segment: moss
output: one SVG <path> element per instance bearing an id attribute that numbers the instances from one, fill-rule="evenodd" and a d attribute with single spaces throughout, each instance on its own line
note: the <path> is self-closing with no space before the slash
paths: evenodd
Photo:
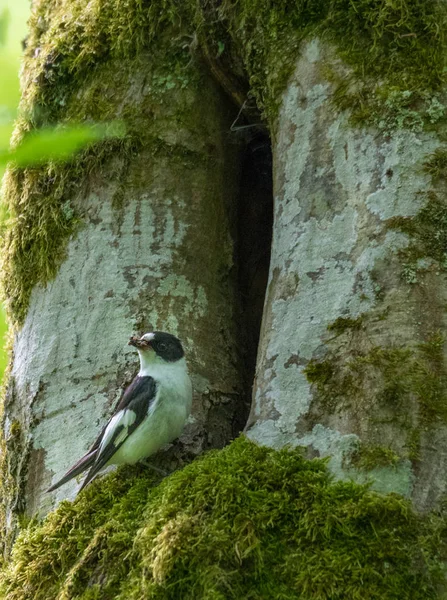
<path id="1" fill-rule="evenodd" d="M 324 360 L 311 359 L 304 369 L 304 373 L 308 381 L 315 386 L 315 388 L 318 393 L 318 401 L 321 408 L 324 412 L 333 413 L 342 408 L 350 407 L 351 399 L 356 397 L 357 393 L 361 391 L 361 383 L 354 374 L 350 364 L 346 370 L 341 369 L 336 360 L 330 357 Z"/>
<path id="2" fill-rule="evenodd" d="M 441 178 L 444 179 L 447 177 L 447 149 L 443 147 L 437 149 L 431 154 L 427 158 L 424 164 L 424 169 L 427 173 L 431 175 L 432 179 L 435 181 Z"/>
<path id="3" fill-rule="evenodd" d="M 409 460 L 413 463 L 417 463 L 420 459 L 421 437 L 421 428 L 415 427 L 409 430 L 407 437 L 406 446 Z"/>
<path id="4" fill-rule="evenodd" d="M 425 127 L 433 128 L 446 114 L 445 105 L 440 94 L 445 75 L 444 69 L 445 53 L 445 27 L 447 12 L 441 2 L 418 0 L 381 3 L 375 0 L 361 0 L 355 4 L 342 0 L 336 0 L 328 17 L 330 27 L 327 31 L 328 37 L 338 45 L 340 57 L 354 69 L 349 76 L 339 80 L 334 100 L 340 109 L 350 108 L 354 122 L 371 125 L 387 133 L 402 127 L 417 131 Z"/>
<path id="5" fill-rule="evenodd" d="M 368 471 L 372 470 L 378 467 L 395 467 L 401 461 L 401 457 L 391 448 L 382 446 L 360 443 L 350 457 L 350 465 L 363 470 Z"/>
<path id="6" fill-rule="evenodd" d="M 81 153 L 66 163 L 52 162 L 43 166 L 23 168 L 9 167 L 3 183 L 3 200 L 6 205 L 9 217 L 7 222 L 3 225 L 3 256 L 1 278 L 7 305 L 14 322 L 21 324 L 26 314 L 30 296 L 35 284 L 44 284 L 53 278 L 65 256 L 67 243 L 81 223 L 82 216 L 73 201 L 75 195 L 87 187 L 89 174 L 110 158 L 120 152 L 124 154 L 132 151 L 133 139 L 109 139 Z"/>
<path id="7" fill-rule="evenodd" d="M 410 403 L 410 399 L 413 395 L 418 401 L 420 423 L 425 426 L 438 422 L 447 423 L 447 373 L 444 354 L 444 337 L 439 333 L 435 333 L 426 342 L 413 347 L 402 347 L 376 348 L 362 356 L 356 357 L 354 368 L 360 369 L 365 365 L 371 365 L 382 378 L 382 387 L 379 393 L 381 400 L 394 407 L 396 411 Z"/>
<path id="8" fill-rule="evenodd" d="M 146 55 L 146 67 L 149 63 L 153 69 L 152 76 L 144 83 L 150 89 L 154 102 L 164 104 L 175 89 L 189 87 L 192 83 L 191 55 L 188 49 L 188 27 L 182 28 L 178 25 L 181 19 L 190 25 L 194 18 L 193 3 L 187 2 L 181 5 L 162 0 L 144 6 L 136 0 L 124 3 L 120 0 L 114 0 L 105 6 L 97 1 L 76 0 L 72 2 L 46 2 L 42 0 L 35 5 L 30 23 L 30 31 L 25 58 L 26 85 L 23 100 L 23 108 L 27 119 L 33 128 L 67 119 L 89 119 L 102 120 L 115 117 L 117 106 L 114 96 L 121 83 L 123 70 L 129 65 L 136 66 L 133 62 L 136 57 Z M 90 96 L 85 103 L 76 102 L 76 95 L 86 87 L 90 90 Z"/>
<path id="9" fill-rule="evenodd" d="M 361 314 L 359 317 L 355 318 L 338 317 L 335 321 L 327 326 L 328 331 L 334 332 L 336 335 L 340 335 L 349 330 L 354 331 L 361 329 L 363 325 L 363 317 Z"/>
<path id="10" fill-rule="evenodd" d="M 440 423 L 447 423 L 447 370 L 444 353 L 445 339 L 440 333 L 434 333 L 425 343 L 409 346 L 375 347 L 367 351 L 358 352 L 343 362 L 329 354 L 324 361 L 311 360 L 304 371 L 309 382 L 315 386 L 316 394 L 316 405 L 323 414 L 335 414 L 347 410 L 360 411 L 366 422 L 376 423 L 379 409 L 388 415 L 389 421 L 405 432 L 407 453 L 401 458 L 418 459 L 421 431 Z M 412 407 L 415 400 L 417 407 Z"/>
<path id="11" fill-rule="evenodd" d="M 9 599 L 127 599 L 259 598 L 286 599 L 363 598 L 367 589 L 369 598 L 436 599 L 436 586 L 442 579 L 439 562 L 444 551 L 445 524 L 442 515 L 416 516 L 407 502 L 396 496 L 381 496 L 362 486 L 346 482 L 333 483 L 323 460 L 305 460 L 299 450 L 275 450 L 257 447 L 242 437 L 223 450 L 210 453 L 156 485 L 146 471 L 138 467 L 125 468 L 93 485 L 73 503 L 65 502 L 42 523 L 34 522 L 23 531 L 15 546 L 11 563 L 2 572 L 2 592 Z"/>
<path id="12" fill-rule="evenodd" d="M 135 151 L 157 138 L 169 118 L 171 123 L 188 118 L 178 107 L 160 119 L 160 105 L 169 108 L 174 92 L 183 89 L 199 89 L 198 69 L 192 56 L 196 47 L 201 48 L 212 61 L 221 60 L 235 70 L 235 75 L 248 81 L 250 92 L 273 130 L 282 93 L 295 64 L 303 39 L 318 35 L 334 44 L 342 58 L 352 69 L 351 75 L 340 81 L 334 99 L 342 109 L 349 106 L 357 121 L 370 122 L 389 130 L 396 126 L 415 129 L 436 124 L 444 117 L 444 106 L 438 94 L 445 80 L 445 39 L 447 8 L 440 0 L 401 0 L 391 3 L 378 0 L 359 0 L 354 4 L 349 0 L 311 0 L 268 2 L 261 0 L 226 1 L 216 4 L 189 0 L 179 3 L 172 0 L 157 0 L 146 4 L 136 0 L 112 0 L 105 5 L 98 0 L 40 1 L 34 3 L 24 63 L 24 89 L 21 119 L 15 137 L 16 143 L 35 128 L 66 122 L 102 122 L 119 117 L 125 122 L 128 131 L 125 143 L 114 145 L 114 155 L 126 159 L 130 150 Z M 53 277 L 64 257 L 67 242 L 81 220 L 67 204 L 71 187 L 86 179 L 86 164 L 90 172 L 100 168 L 110 146 L 107 140 L 88 153 L 88 163 L 81 157 L 66 167 L 47 165 L 20 174 L 16 172 L 5 188 L 13 214 L 6 239 L 11 252 L 4 261 L 5 282 L 14 321 L 23 322 L 32 287 L 38 283 L 44 284 Z M 128 86 L 124 72 L 137 69 L 138 56 L 154 67 L 146 84 L 152 100 L 144 110 L 129 103 L 123 85 Z M 25 180 L 29 181 L 22 191 L 21 182 Z"/>
<path id="13" fill-rule="evenodd" d="M 427 201 L 420 211 L 414 217 L 395 217 L 388 220 L 387 225 L 390 229 L 396 229 L 405 233 L 410 237 L 410 245 L 398 252 L 403 262 L 403 277 L 410 283 L 417 282 L 417 271 L 425 269 L 425 259 L 430 258 L 438 262 L 440 268 L 445 270 L 446 264 L 447 238 L 447 205 L 442 197 L 434 191 L 430 191 L 427 195 Z"/>
<path id="14" fill-rule="evenodd" d="M 65 253 L 65 246 L 62 242 L 74 232 L 78 219 L 74 211 L 63 198 L 65 187 L 65 175 L 68 171 L 67 167 L 60 168 L 51 166 L 45 169 L 31 168 L 27 170 L 10 168 L 7 177 L 4 198 L 7 204 L 11 221 L 6 234 L 3 249 L 5 257 L 2 270 L 4 291 L 11 312 L 19 322 L 25 317 L 31 291 L 36 283 L 49 280 L 55 275 L 57 268 Z"/>
<path id="15" fill-rule="evenodd" d="M 415 371 L 413 378 L 415 390 L 420 400 L 420 415 L 422 420 L 426 423 L 439 422 L 447 422 L 447 397 L 446 393 L 447 385 L 447 374 L 445 362 L 445 338 L 439 333 L 432 336 L 430 340 L 418 346 L 420 357 L 415 363 Z"/>
<path id="16" fill-rule="evenodd" d="M 257 0 L 246 0 L 238 3 L 224 2 L 219 12 L 229 23 L 228 28 L 243 59 L 253 93 L 272 124 L 276 115 L 281 94 L 295 65 L 302 38 L 318 35 L 334 44 L 341 58 L 353 71 L 339 82 L 338 91 L 334 98 L 341 108 L 351 108 L 355 121 L 379 125 L 383 129 L 402 127 L 417 129 L 437 123 L 445 116 L 445 107 L 441 99 L 440 91 L 445 80 L 445 60 L 447 11 L 445 5 L 437 0 L 401 0 L 391 3 L 378 0 L 360 0 L 354 3 L 349 0 L 313 1 L 308 0 L 272 2 Z"/>
<path id="17" fill-rule="evenodd" d="M 404 90 L 392 85 L 376 85 L 371 82 L 365 82 L 359 91 L 359 85 L 350 80 L 342 80 L 336 75 L 331 76 L 336 85 L 333 100 L 340 110 L 351 109 L 350 121 L 355 125 L 368 125 L 377 129 L 385 135 L 391 135 L 395 129 L 406 129 L 417 133 L 427 129 L 432 129 L 445 121 L 446 113 L 446 108 L 441 95 L 435 92 Z M 350 87 L 355 88 L 355 91 L 350 91 Z"/>
<path id="18" fill-rule="evenodd" d="M 118 74 L 109 67 L 105 67 L 101 77 L 90 85 L 85 84 L 76 96 L 64 104 L 65 118 L 69 121 L 112 119 L 116 115 L 117 106 L 121 105 L 119 116 L 125 127 L 125 136 L 106 139 L 79 153 L 66 163 L 54 162 L 28 168 L 10 168 L 4 182 L 4 198 L 10 217 L 4 232 L 2 280 L 10 314 L 16 323 L 21 324 L 25 318 L 31 292 L 35 284 L 44 284 L 53 278 L 65 256 L 68 241 L 82 223 L 82 215 L 73 200 L 87 190 L 93 174 L 97 178 L 103 166 L 112 159 L 123 165 L 122 169 L 115 170 L 122 176 L 132 157 L 143 149 L 150 148 L 152 157 L 166 156 L 181 164 L 186 164 L 190 167 L 213 159 L 203 153 L 165 141 L 158 134 L 158 128 L 163 129 L 164 120 L 160 114 L 156 120 L 153 115 L 153 106 L 162 103 L 162 95 L 176 86 L 183 88 L 194 79 L 188 71 L 186 60 L 190 60 L 188 52 L 181 60 L 177 50 L 174 56 L 166 56 L 167 63 L 153 69 L 152 76 L 145 84 L 154 88 L 145 106 L 140 104 L 130 105 L 125 99 L 128 94 L 126 72 L 136 68 L 135 64 L 122 63 Z M 16 134 L 21 137 L 30 125 L 29 121 L 24 121 Z M 148 126 L 147 119 L 154 119 L 157 125 Z M 123 208 L 116 197 L 114 203 L 115 208 Z M 173 70 L 170 75 L 165 71 L 168 67 Z M 113 95 L 109 94 L 113 84 Z M 60 118 L 60 106 L 57 111 Z M 175 71 L 175 64 L 180 71 Z"/>
<path id="19" fill-rule="evenodd" d="M 2 558 L 8 556 L 11 548 L 11 544 L 14 533 L 14 524 L 8 512 L 8 507 L 13 503 L 13 499 L 17 496 L 17 492 L 19 485 L 17 481 L 15 481 L 10 469 L 10 458 L 8 453 L 11 448 L 8 445 L 6 425 L 2 417 L 2 430 L 0 436 L 0 497 L 2 500 L 0 504 L 0 563 Z M 10 375 L 11 367 L 11 360 L 6 367 L 0 387 L 0 414 L 3 418 L 5 404 L 7 400 L 7 382 Z M 5 349 L 10 357 L 12 356 L 13 336 L 11 329 L 9 329 L 6 338 Z M 16 434 L 15 439 L 20 441 L 21 427 L 20 430 L 16 427 Z M 16 443 L 14 450 L 22 450 L 22 448 L 18 448 Z"/>
<path id="20" fill-rule="evenodd" d="M 395 3 L 384 3 L 377 0 L 360 0 L 354 5 L 348 0 L 310 0 L 270 2 L 259 0 L 225 1 L 214 7 L 191 0 L 180 4 L 167 0 L 159 0 L 146 6 L 135 0 L 122 5 L 121 0 L 110 1 L 105 8 L 101 3 L 78 0 L 68 7 L 63 3 L 39 2 L 33 12 L 27 54 L 38 75 L 38 89 L 27 91 L 27 97 L 41 108 L 63 104 L 73 83 L 100 64 L 114 57 L 129 58 L 146 49 L 158 38 L 181 21 L 184 29 L 181 41 L 185 46 L 188 36 L 198 36 L 199 43 L 206 45 L 207 53 L 218 58 L 227 53 L 239 55 L 247 74 L 251 90 L 268 117 L 275 117 L 281 93 L 294 66 L 301 40 L 312 34 L 322 35 L 335 44 L 345 62 L 354 68 L 353 78 L 363 81 L 391 80 L 393 87 L 389 99 L 383 83 L 380 89 L 384 102 L 400 102 L 397 97 L 429 92 L 440 88 L 444 81 L 446 8 L 440 0 L 401 0 Z M 436 119 L 441 108 L 432 105 L 428 112 L 431 119 Z"/>
<path id="21" fill-rule="evenodd" d="M 16 420 L 14 420 L 11 425 L 10 428 L 10 432 L 11 436 L 15 437 L 20 435 L 21 433 L 22 428 L 20 422 Z"/>
<path id="22" fill-rule="evenodd" d="M 325 361 L 311 360 L 307 365 L 304 370 L 305 375 L 310 383 L 315 384 L 319 387 L 321 387 L 328 383 L 332 378 L 334 374 L 334 369 L 332 363 L 329 361 Z"/>
<path id="23" fill-rule="evenodd" d="M 403 232 L 409 236 L 409 245 L 399 251 L 399 256 L 402 262 L 402 268 L 401 275 L 403 280 L 410 284 L 419 283 L 420 275 L 429 270 L 435 260 L 437 271 L 445 271 L 447 264 L 447 206 L 445 198 L 443 181 L 447 175 L 447 152 L 442 146 L 426 157 L 423 168 L 432 178 L 433 189 L 425 194 L 426 202 L 418 213 L 412 217 L 395 217 L 388 220 L 387 225 L 390 229 L 395 229 Z"/>
<path id="24" fill-rule="evenodd" d="M 16 517 L 23 511 L 22 499 L 24 490 L 23 465 L 23 459 L 27 454 L 27 440 L 21 424 L 18 420 L 13 420 L 8 429 L 0 438 L 0 496 L 2 500 L 0 507 L 0 546 L 2 550 L 1 554 L 5 558 L 9 555 L 14 538 L 17 533 Z"/>

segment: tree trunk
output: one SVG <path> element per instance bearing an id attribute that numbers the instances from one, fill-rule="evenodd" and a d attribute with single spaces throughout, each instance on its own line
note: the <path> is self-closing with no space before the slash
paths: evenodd
<path id="1" fill-rule="evenodd" d="M 88 449 L 138 367 L 137 354 L 126 345 L 130 334 L 162 329 L 180 336 L 185 345 L 195 393 L 192 416 L 178 444 L 160 462 L 173 469 L 179 462 L 210 447 L 222 447 L 239 432 L 244 423 L 245 404 L 241 394 L 242 373 L 238 371 L 237 314 L 232 230 L 235 196 L 237 189 L 237 146 L 227 143 L 231 115 L 225 97 L 185 48 L 169 65 L 169 45 L 134 59 L 112 59 L 98 67 L 68 99 L 61 121 L 69 118 L 96 119 L 100 102 L 103 119 L 122 119 L 128 129 L 128 138 L 114 144 L 106 140 L 85 158 L 80 170 L 76 161 L 65 167 L 51 166 L 10 173 L 5 187 L 16 222 L 9 239 L 9 264 L 22 266 L 21 278 L 36 277 L 22 249 L 28 221 L 35 219 L 32 209 L 42 198 L 46 215 L 59 181 L 66 181 L 56 173 L 44 196 L 42 180 L 59 168 L 70 184 L 70 194 L 56 200 L 76 222 L 75 233 L 59 241 L 67 249 L 50 282 L 41 274 L 33 288 L 14 340 L 14 355 L 5 410 L 5 427 L 9 448 L 5 474 L 13 477 L 7 504 L 8 524 L 13 510 L 42 515 L 63 498 L 73 498 L 79 484 L 74 480 L 48 495 L 44 490 Z M 28 245 L 39 244 L 35 239 L 28 239 Z M 46 261 L 57 260 L 44 255 Z"/>
<path id="2" fill-rule="evenodd" d="M 397 492 L 411 498 L 422 511 L 434 506 L 445 491 L 447 470 L 447 407 L 444 338 L 446 330 L 445 306 L 447 295 L 444 252 L 446 208 L 445 197 L 423 165 L 441 145 L 438 134 L 405 130 L 383 131 L 378 128 L 353 126 L 350 122 L 351 111 L 334 112 L 334 79 L 347 77 L 348 71 L 331 48 L 315 39 L 306 44 L 282 99 L 274 148 L 274 183 L 275 205 L 273 244 L 269 279 L 258 358 L 255 392 L 248 434 L 251 439 L 278 448 L 288 444 L 307 447 L 309 455 L 330 456 L 330 468 L 338 478 L 373 479 L 376 490 Z"/>
<path id="3" fill-rule="evenodd" d="M 159 328 L 178 334 L 185 343 L 195 389 L 194 411 L 181 442 L 158 460 L 171 469 L 209 447 L 223 446 L 245 425 L 244 377 L 254 361 L 258 322 L 270 242 L 269 202 L 258 177 L 270 160 L 253 160 L 238 189 L 241 159 L 229 131 L 260 133 L 267 122 L 272 135 L 274 194 L 272 255 L 258 351 L 253 403 L 246 433 L 261 446 L 305 446 L 308 457 L 323 456 L 337 479 L 370 480 L 378 495 L 358 485 L 332 482 L 323 462 L 304 460 L 298 452 L 275 453 L 239 439 L 230 449 L 194 463 L 153 489 L 152 478 L 125 469 L 55 513 L 36 533 L 39 543 L 22 541 L 14 573 L 18 597 L 30 576 L 38 599 L 43 589 L 39 569 L 56 573 L 48 585 L 66 598 L 113 589 L 135 583 L 133 598 L 151 591 L 197 598 L 197 589 L 226 597 L 229 578 L 249 571 L 253 576 L 253 595 L 275 592 L 289 596 L 336 595 L 341 588 L 359 597 L 366 581 L 374 581 L 375 589 L 410 599 L 413 585 L 419 585 L 417 598 L 436 598 L 436 566 L 444 559 L 436 546 L 443 517 L 416 518 L 407 500 L 385 493 L 398 491 L 421 512 L 438 507 L 447 485 L 447 375 L 445 363 L 445 333 L 447 217 L 444 188 L 447 171 L 445 81 L 447 8 L 436 0 L 424 3 L 334 0 L 327 2 L 214 2 L 39 0 L 35 4 L 24 69 L 24 114 L 16 136 L 56 123 L 121 121 L 127 129 L 122 139 L 104 140 L 68 163 L 10 170 L 4 184 L 12 220 L 7 235 L 3 280 L 16 326 L 13 361 L 4 414 L 5 443 L 2 454 L 3 530 L 13 534 L 16 512 L 44 515 L 61 499 L 74 497 L 75 482 L 47 497 L 43 490 L 88 448 L 137 368 L 137 358 L 125 345 L 130 334 Z M 34 570 L 33 557 L 49 538 L 66 542 L 70 559 L 59 568 L 57 543 Z M 217 539 L 223 530 L 231 532 L 224 552 L 208 553 L 210 536 Z M 136 579 L 130 578 L 135 536 L 141 543 Z M 144 523 L 127 518 L 130 506 L 139 505 Z M 395 535 L 389 560 L 381 552 L 391 530 Z M 184 576 L 192 562 L 202 574 L 200 582 Z M 240 104 L 231 110 L 215 80 Z M 97 522 L 89 517 L 104 498 L 105 506 Z M 174 565 L 172 579 L 159 567 L 164 561 Z M 291 521 L 287 509 L 290 498 L 298 498 Z M 237 88 L 240 80 L 250 89 L 248 97 Z M 109 567 L 115 560 L 123 563 L 119 574 Z M 240 359 L 245 339 L 252 345 Z M 270 569 L 276 583 L 266 583 Z M 225 507 L 231 497 L 235 513 Z M 234 240 L 251 232 L 242 244 Z M 279 550 L 282 558 L 272 570 Z"/>

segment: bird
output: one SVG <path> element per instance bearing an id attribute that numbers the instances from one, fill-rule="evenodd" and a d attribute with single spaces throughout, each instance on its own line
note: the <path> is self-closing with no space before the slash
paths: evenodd
<path id="1" fill-rule="evenodd" d="M 65 473 L 59 480 L 45 491 L 51 492 L 80 474 L 88 470 L 79 492 L 83 489 L 108 465 L 133 464 L 152 455 L 164 445 L 179 437 L 190 413 L 192 400 L 192 385 L 188 372 L 182 344 L 176 336 L 166 332 L 154 331 L 140 336 L 132 336 L 127 344 L 137 348 L 140 361 L 140 371 L 125 391 L 113 414 L 88 452 Z"/>

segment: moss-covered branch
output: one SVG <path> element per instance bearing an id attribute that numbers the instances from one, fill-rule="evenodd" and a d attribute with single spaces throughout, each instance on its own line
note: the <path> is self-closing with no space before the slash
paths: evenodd
<path id="1" fill-rule="evenodd" d="M 394 496 L 380 496 L 354 483 L 333 483 L 322 460 L 304 460 L 299 450 L 276 451 L 258 447 L 242 437 L 224 450 L 210 453 L 157 485 L 148 473 L 139 467 L 123 469 L 89 488 L 73 503 L 65 502 L 41 524 L 31 523 L 22 533 L 16 545 L 10 565 L 2 572 L 3 594 L 8 600 L 87 599 L 135 599 L 145 597 L 164 599 L 223 598 L 300 598 L 304 600 L 332 598 L 393 598 L 417 600 L 436 598 L 436 586 L 442 579 L 439 562 L 443 552 L 444 521 L 439 514 L 417 518 L 406 501 Z"/>

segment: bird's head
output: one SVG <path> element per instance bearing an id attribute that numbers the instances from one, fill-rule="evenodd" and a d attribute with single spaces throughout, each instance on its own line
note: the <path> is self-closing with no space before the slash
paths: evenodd
<path id="1" fill-rule="evenodd" d="M 156 332 L 147 333 L 140 337 L 136 336 L 131 337 L 128 344 L 135 347 L 138 351 L 141 357 L 145 359 L 145 362 L 153 362 L 157 361 L 174 362 L 184 357 L 184 351 L 181 342 L 176 336 L 165 332 L 156 331 Z"/>

